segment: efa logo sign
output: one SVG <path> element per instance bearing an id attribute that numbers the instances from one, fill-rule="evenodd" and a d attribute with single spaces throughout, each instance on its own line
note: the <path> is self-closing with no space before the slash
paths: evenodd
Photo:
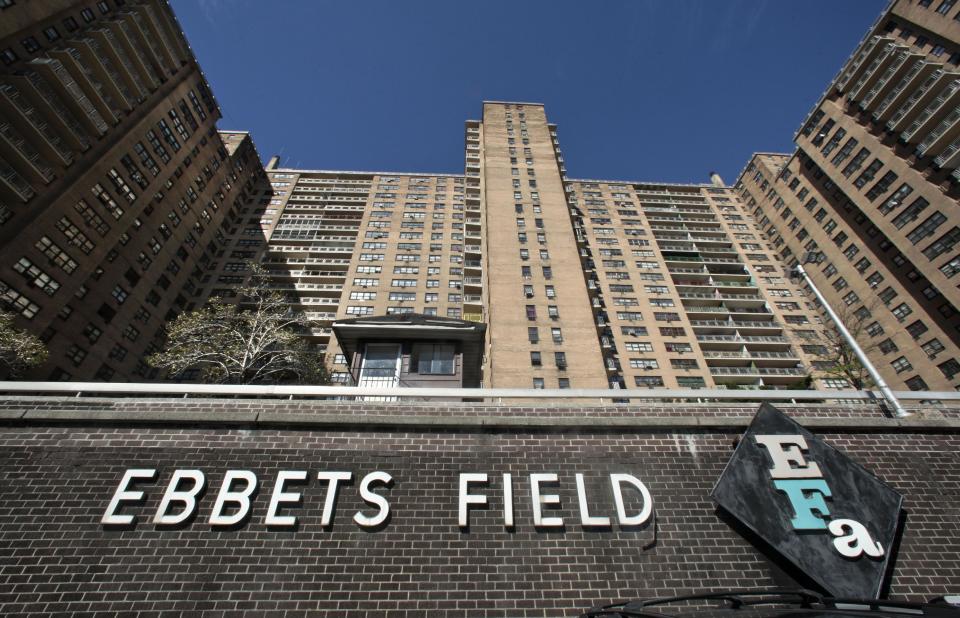
<path id="1" fill-rule="evenodd" d="M 827 501 L 833 498 L 832 492 L 817 463 L 807 460 L 804 454 L 808 449 L 806 441 L 802 435 L 754 435 L 755 442 L 765 448 L 772 462 L 770 473 L 774 487 L 785 495 L 789 502 L 793 513 L 790 523 L 795 531 L 827 531 L 834 536 L 833 545 L 837 552 L 848 558 L 859 558 L 864 555 L 874 558 L 882 557 L 885 553 L 882 545 L 874 540 L 864 524 L 852 519 L 831 519 L 831 512 Z"/>
<path id="2" fill-rule="evenodd" d="M 874 598 L 880 593 L 899 530 L 902 501 L 900 494 L 855 460 L 768 404 L 763 404 L 733 452 L 711 495 L 720 508 L 718 512 L 738 533 L 765 553 L 779 556 L 780 567 L 796 567 L 787 571 L 797 577 L 798 585 L 805 586 L 811 581 L 833 596 L 851 598 Z"/>

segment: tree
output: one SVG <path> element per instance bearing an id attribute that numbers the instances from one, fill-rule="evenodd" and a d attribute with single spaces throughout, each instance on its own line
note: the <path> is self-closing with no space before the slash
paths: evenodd
<path id="1" fill-rule="evenodd" d="M 15 327 L 14 322 L 15 316 L 8 312 L 0 311 L 0 373 L 5 373 L 9 378 L 18 377 L 27 369 L 41 365 L 46 361 L 48 353 L 46 347 L 40 339 L 31 333 Z"/>
<path id="2" fill-rule="evenodd" d="M 826 348 L 826 352 L 821 355 L 825 362 L 819 369 L 820 377 L 846 379 L 856 390 L 868 389 L 874 386 L 873 380 L 850 346 L 832 322 L 824 330 L 820 344 Z M 879 304 L 879 299 L 875 299 L 866 306 L 862 306 L 855 312 L 850 307 L 834 308 L 834 309 L 853 338 L 868 357 L 880 347 L 880 342 L 871 340 L 866 331 L 867 326 L 872 322 L 871 316 L 873 311 Z"/>
<path id="3" fill-rule="evenodd" d="M 267 277 L 259 267 L 255 267 L 249 284 L 239 290 L 241 297 L 240 304 L 229 304 L 214 298 L 201 309 L 181 314 L 167 327 L 165 349 L 146 358 L 149 364 L 176 374 L 189 370 L 199 370 L 202 382 L 236 384 L 267 384 L 290 383 L 323 384 L 328 382 L 328 373 L 321 357 L 302 335 L 312 324 L 302 313 L 291 309 L 284 296 L 268 287 Z"/>

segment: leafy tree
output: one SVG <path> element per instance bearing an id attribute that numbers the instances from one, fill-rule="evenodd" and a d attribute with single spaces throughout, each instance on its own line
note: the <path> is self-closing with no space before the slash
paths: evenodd
<path id="1" fill-rule="evenodd" d="M 290 308 L 284 296 L 268 287 L 267 276 L 255 266 L 249 285 L 240 289 L 241 300 L 240 304 L 228 304 L 219 299 L 210 300 L 203 308 L 182 314 L 167 326 L 165 349 L 146 358 L 149 364 L 176 374 L 195 369 L 199 371 L 202 382 L 236 384 L 268 384 L 289 383 L 324 384 L 330 381 L 322 357 L 306 340 L 302 333 L 312 325 L 303 314 Z"/>
<path id="2" fill-rule="evenodd" d="M 35 335 L 14 326 L 15 316 L 8 312 L 0 311 L 0 374 L 4 374 L 8 377 L 17 377 L 30 368 L 41 365 L 46 361 L 48 353 L 44 344 Z"/>

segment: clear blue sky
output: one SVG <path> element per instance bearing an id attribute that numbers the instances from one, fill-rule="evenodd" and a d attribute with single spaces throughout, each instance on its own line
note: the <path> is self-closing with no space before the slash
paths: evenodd
<path id="1" fill-rule="evenodd" d="M 885 0 L 722 0 L 466 1 L 175 0 L 171 2 L 224 111 L 221 129 L 250 130 L 263 159 L 282 152 L 284 166 L 318 169 L 463 173 L 463 121 L 480 117 L 482 99 L 544 102 L 549 119 L 557 125 L 570 177 L 703 183 L 714 168 L 731 184 L 753 151 L 790 151 L 793 132 L 885 5 Z"/>

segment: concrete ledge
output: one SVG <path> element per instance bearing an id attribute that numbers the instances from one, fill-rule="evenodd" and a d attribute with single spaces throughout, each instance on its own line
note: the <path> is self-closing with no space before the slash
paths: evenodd
<path id="1" fill-rule="evenodd" d="M 430 430 L 466 430 L 564 432 L 573 430 L 592 432 L 688 431 L 701 430 L 742 431 L 748 426 L 753 416 L 629 416 L 591 417 L 537 415 L 481 416 L 400 414 L 360 415 L 317 412 L 283 412 L 246 408 L 226 411 L 192 410 L 148 410 L 112 409 L 98 410 L 76 409 L 0 410 L 0 425 L 42 425 L 47 423 L 146 425 L 168 426 L 180 424 L 233 427 L 237 426 L 303 429 L 348 428 L 363 430 L 388 430 L 392 428 L 414 428 Z M 960 419 L 944 418 L 935 416 L 906 418 L 795 416 L 796 421 L 812 430 L 874 432 L 919 431 L 960 432 Z"/>
<path id="2" fill-rule="evenodd" d="M 127 410 L 95 410 L 48 409 L 44 410 L 27 410 L 18 418 L 31 424 L 47 421 L 79 423 L 92 421 L 97 422 L 108 421 L 122 423 L 162 424 L 197 423 L 219 425 L 250 425 L 256 422 L 257 412 L 252 410 L 244 410 L 221 412 L 176 410 L 167 412 Z"/>

